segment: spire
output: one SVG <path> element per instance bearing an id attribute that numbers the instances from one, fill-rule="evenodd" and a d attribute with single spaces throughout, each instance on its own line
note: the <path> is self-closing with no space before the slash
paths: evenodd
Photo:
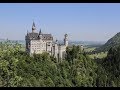
<path id="1" fill-rule="evenodd" d="M 36 29 L 34 21 L 33 20 L 32 31 L 33 33 Z"/>
<path id="2" fill-rule="evenodd" d="M 33 27 L 35 27 L 35 24 L 33 20 Z"/>
<path id="3" fill-rule="evenodd" d="M 42 33 L 40 28 L 39 34 L 38 38 L 39 36 L 39 39 L 42 39 Z"/>
<path id="4" fill-rule="evenodd" d="M 41 30 L 40 28 L 39 35 L 42 34 Z"/>
<path id="5" fill-rule="evenodd" d="M 29 33 L 27 29 L 27 35 Z"/>

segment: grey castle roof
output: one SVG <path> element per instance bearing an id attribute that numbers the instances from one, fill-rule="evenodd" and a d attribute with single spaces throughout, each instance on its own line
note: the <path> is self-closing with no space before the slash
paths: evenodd
<path id="1" fill-rule="evenodd" d="M 33 33 L 28 33 L 26 37 L 31 40 L 39 40 L 39 34 L 37 33 L 35 33 L 31 32 Z M 41 34 L 44 41 L 45 40 L 53 40 L 53 36 L 50 34 Z"/>

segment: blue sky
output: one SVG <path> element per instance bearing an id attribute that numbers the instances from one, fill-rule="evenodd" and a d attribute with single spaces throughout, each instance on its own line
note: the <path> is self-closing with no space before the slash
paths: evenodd
<path id="1" fill-rule="evenodd" d="M 27 33 L 27 29 L 30 33 L 33 21 L 35 22 L 37 30 L 38 33 L 41 27 L 41 29 L 43 33 L 50 33 L 55 37 L 54 39 L 58 38 L 56 39 L 62 40 L 65 33 L 68 33 L 69 37 L 69 40 L 86 41 L 106 41 L 116 34 L 116 33 L 120 31 L 120 2 L 119 4 L 111 3 L 32 3 L 7 3 L 0 3 L 0 38 L 8 38 L 14 40 L 18 39 L 20 40 L 24 40 L 25 38 L 25 34 Z"/>

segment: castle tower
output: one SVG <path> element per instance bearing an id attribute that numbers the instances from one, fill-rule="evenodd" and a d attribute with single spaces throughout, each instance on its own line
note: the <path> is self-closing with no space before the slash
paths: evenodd
<path id="1" fill-rule="evenodd" d="M 64 36 L 64 44 L 67 48 L 68 44 L 68 35 L 66 33 Z"/>
<path id="2" fill-rule="evenodd" d="M 58 40 L 56 40 L 55 43 L 55 55 L 54 53 L 56 60 L 58 57 Z"/>
<path id="3" fill-rule="evenodd" d="M 33 21 L 32 29 L 32 33 L 34 33 L 36 29 L 35 24 Z"/>

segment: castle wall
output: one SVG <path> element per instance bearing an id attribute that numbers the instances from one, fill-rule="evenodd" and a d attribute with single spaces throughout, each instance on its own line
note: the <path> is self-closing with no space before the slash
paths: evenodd
<path id="1" fill-rule="evenodd" d="M 42 54 L 44 52 L 48 52 L 49 54 L 54 56 L 54 57 L 58 59 L 58 58 L 63 59 L 61 58 L 65 58 L 66 50 L 66 45 L 62 45 L 58 46 L 59 45 L 55 43 L 53 48 L 53 42 L 51 41 L 45 41 L 44 39 L 44 41 L 40 39 L 41 40 L 29 40 L 31 41 L 27 40 L 26 41 L 26 51 L 30 52 L 30 54 L 36 53 L 37 54 Z M 58 56 L 59 53 L 59 58 Z M 30 46 L 29 44 L 30 42 Z"/>
<path id="2" fill-rule="evenodd" d="M 33 53 L 39 54 L 40 52 L 40 54 L 44 52 L 45 50 L 46 52 L 46 42 L 45 42 L 41 40 L 31 40 L 30 43 L 30 52 Z"/>

